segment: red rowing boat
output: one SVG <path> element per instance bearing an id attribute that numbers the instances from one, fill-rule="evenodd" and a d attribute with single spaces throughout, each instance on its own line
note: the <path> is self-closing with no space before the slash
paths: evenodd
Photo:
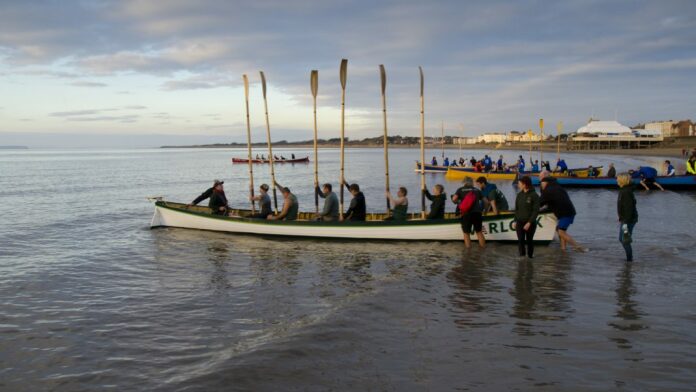
<path id="1" fill-rule="evenodd" d="M 274 160 L 274 163 L 309 163 L 309 156 L 303 158 L 289 159 L 278 159 Z M 250 161 L 245 158 L 232 158 L 232 163 L 247 163 Z M 251 162 L 254 163 L 261 163 L 265 164 L 270 163 L 270 160 L 264 159 L 265 160 L 257 159 L 252 159 Z"/>

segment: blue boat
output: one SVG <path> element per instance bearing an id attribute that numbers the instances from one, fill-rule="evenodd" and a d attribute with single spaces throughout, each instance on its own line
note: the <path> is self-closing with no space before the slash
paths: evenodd
<path id="1" fill-rule="evenodd" d="M 561 177 L 556 179 L 559 184 L 565 187 L 586 188 L 611 188 L 618 189 L 616 178 L 602 177 L 585 178 L 577 177 Z M 664 189 L 677 190 L 696 190 L 696 176 L 692 175 L 682 175 L 678 176 L 660 176 L 656 177 L 656 182 L 660 184 Z M 533 185 L 539 185 L 540 182 L 538 177 L 532 177 L 532 181 Z M 632 181 L 634 185 L 639 185 L 640 179 L 634 178 Z"/>

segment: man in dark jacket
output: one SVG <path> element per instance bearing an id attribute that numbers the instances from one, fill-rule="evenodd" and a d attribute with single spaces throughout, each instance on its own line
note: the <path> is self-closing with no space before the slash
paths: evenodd
<path id="1" fill-rule="evenodd" d="M 349 186 L 346 182 L 344 184 L 353 196 L 349 208 L 344 215 L 343 220 L 358 221 L 366 221 L 366 206 L 365 197 L 363 193 L 361 192 L 358 184 L 352 184 Z"/>
<path id="2" fill-rule="evenodd" d="M 424 191 L 425 196 L 428 200 L 432 201 L 430 211 L 425 219 L 444 219 L 445 207 L 446 195 L 444 192 L 444 186 L 438 184 L 433 187 L 433 191 L 432 195 L 426 188 Z"/>
<path id="3" fill-rule="evenodd" d="M 193 201 L 188 206 L 196 205 L 205 199 L 209 199 L 209 206 L 211 209 L 213 214 L 220 215 L 225 215 L 228 208 L 228 204 L 223 187 L 224 181 L 215 180 L 213 186 L 204 192 Z"/>
<path id="4" fill-rule="evenodd" d="M 568 243 L 577 251 L 584 251 L 585 249 L 578 244 L 567 232 L 568 228 L 574 221 L 574 217 L 576 213 L 574 206 L 567 193 L 558 183 L 556 179 L 552 177 L 546 177 L 541 180 L 541 189 L 540 206 L 553 212 L 558 221 L 556 229 L 559 236 L 561 249 L 565 250 Z"/>
<path id="5" fill-rule="evenodd" d="M 464 186 L 460 187 L 452 197 L 452 201 L 457 205 L 457 209 L 461 214 L 461 224 L 465 246 L 470 249 L 471 243 L 470 234 L 473 228 L 477 237 L 480 248 L 485 247 L 485 238 L 483 234 L 482 217 L 483 205 L 481 192 L 473 186 L 473 179 L 467 176 L 464 180 Z M 470 192 L 473 192 L 475 196 L 475 201 L 469 210 L 464 212 L 460 212 L 459 205 Z"/>

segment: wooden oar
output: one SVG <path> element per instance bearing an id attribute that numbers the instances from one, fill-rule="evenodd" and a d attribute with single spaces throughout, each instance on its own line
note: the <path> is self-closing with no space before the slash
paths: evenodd
<path id="1" fill-rule="evenodd" d="M 279 213 L 278 212 L 278 208 L 275 176 L 274 169 L 274 161 L 275 161 L 272 150 L 272 143 L 271 138 L 269 116 L 268 112 L 267 95 L 266 81 L 265 76 L 263 71 L 260 71 L 260 76 L 262 84 L 262 90 L 264 102 L 266 124 L 268 151 L 271 171 L 273 194 L 275 214 Z"/>
<path id="2" fill-rule="evenodd" d="M 341 221 L 343 219 L 344 203 L 344 188 L 343 184 L 345 183 L 344 170 L 344 144 L 345 122 L 345 94 L 347 74 L 347 59 L 342 59 L 340 66 L 340 70 L 339 74 L 342 91 L 341 100 L 341 128 L 340 151 L 340 210 L 339 212 Z"/>
<path id="3" fill-rule="evenodd" d="M 386 73 L 384 65 L 379 65 L 381 82 L 381 92 L 383 112 L 383 126 L 384 136 L 383 140 L 384 146 L 385 174 L 385 188 L 387 193 L 390 193 L 389 171 L 388 146 L 388 133 L 387 120 L 386 97 Z M 386 198 L 387 212 L 388 214 L 391 209 L 389 196 Z"/>
<path id="4" fill-rule="evenodd" d="M 243 78 L 245 97 L 246 114 L 247 134 L 248 156 L 248 167 L 250 180 L 250 184 L 249 189 L 252 206 L 252 213 L 256 214 L 255 213 L 254 189 L 253 168 L 252 159 L 251 134 L 250 125 L 249 102 L 249 88 L 248 77 L 244 73 Z"/>
<path id="5" fill-rule="evenodd" d="M 319 213 L 318 176 L 318 159 L 317 136 L 317 104 L 318 82 L 318 70 L 311 70 L 310 81 L 311 92 L 313 96 L 313 106 L 314 128 L 314 145 L 313 143 L 314 151 L 314 181 L 315 193 L 314 191 L 315 205 L 316 213 Z"/>
<path id="6" fill-rule="evenodd" d="M 557 138 L 557 161 L 561 160 L 560 159 L 560 142 L 563 125 L 562 121 L 557 124 L 558 137 Z"/>
<path id="7" fill-rule="evenodd" d="M 445 144 L 444 133 L 444 121 L 442 121 L 441 128 L 441 150 L 442 160 L 444 161 L 445 156 L 444 149 Z"/>
<path id="8" fill-rule="evenodd" d="M 540 161 L 543 162 L 543 143 L 544 135 L 543 131 L 544 123 L 544 121 L 542 117 L 539 121 L 540 133 Z"/>
<path id="9" fill-rule="evenodd" d="M 420 145 L 421 153 L 421 204 L 422 210 L 421 215 L 424 220 L 426 215 L 425 198 L 425 192 L 426 188 L 425 181 L 425 131 L 424 104 L 424 80 L 423 71 L 421 66 L 419 66 L 420 82 L 420 103 L 421 135 L 421 141 Z"/>

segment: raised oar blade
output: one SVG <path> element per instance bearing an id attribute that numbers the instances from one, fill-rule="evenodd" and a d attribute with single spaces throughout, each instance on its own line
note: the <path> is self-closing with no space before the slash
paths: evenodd
<path id="1" fill-rule="evenodd" d="M 249 95 L 249 85 L 248 78 L 246 74 L 243 74 L 243 81 L 245 94 L 245 98 L 248 99 Z"/>
<path id="2" fill-rule="evenodd" d="M 263 98 L 266 99 L 267 93 L 266 81 L 265 76 L 263 71 L 260 71 L 260 76 L 262 84 L 262 90 Z"/>
<path id="3" fill-rule="evenodd" d="M 253 171 L 253 167 L 251 159 L 251 151 L 250 128 L 249 101 L 249 87 L 248 78 L 246 74 L 242 74 L 245 94 L 246 120 L 247 127 L 248 159 L 248 168 L 250 179 L 250 183 L 249 190 L 251 199 L 252 209 L 252 213 L 255 213 L 254 189 Z"/>
<path id="4" fill-rule="evenodd" d="M 317 123 L 316 100 L 318 92 L 318 70 L 312 70 L 310 76 L 310 85 L 313 98 L 314 131 L 314 142 L 313 146 L 314 150 L 314 178 L 315 192 L 314 190 L 315 208 L 317 214 L 319 213 L 318 174 L 318 164 L 317 141 Z"/>
<path id="5" fill-rule="evenodd" d="M 385 170 L 385 189 L 388 194 L 390 192 L 389 175 L 388 145 L 388 130 L 387 125 L 386 102 L 386 71 L 384 65 L 380 64 L 379 66 L 381 83 L 381 91 L 383 110 L 383 121 L 384 133 L 383 138 L 384 148 Z M 391 209 L 390 202 L 390 198 L 386 197 L 387 214 Z"/>
<path id="6" fill-rule="evenodd" d="M 318 93 L 318 71 L 316 70 L 312 70 L 311 72 L 310 81 L 311 91 L 314 98 L 316 98 Z"/>
<path id="7" fill-rule="evenodd" d="M 346 87 L 347 73 L 347 65 L 348 61 L 347 59 L 343 59 L 341 60 L 340 71 L 340 82 L 343 90 L 344 88 L 344 91 Z"/>
<path id="8" fill-rule="evenodd" d="M 420 110 L 421 116 L 421 196 L 422 218 L 425 218 L 425 166 L 424 143 L 425 130 L 424 111 L 424 78 L 423 71 L 421 66 L 419 66 L 420 84 L 420 94 L 421 106 Z"/>
<path id="9" fill-rule="evenodd" d="M 385 95 L 386 87 L 386 81 L 387 83 L 386 77 L 386 73 L 384 65 L 380 64 L 379 67 L 380 71 L 381 85 L 381 92 L 383 96 Z"/>

